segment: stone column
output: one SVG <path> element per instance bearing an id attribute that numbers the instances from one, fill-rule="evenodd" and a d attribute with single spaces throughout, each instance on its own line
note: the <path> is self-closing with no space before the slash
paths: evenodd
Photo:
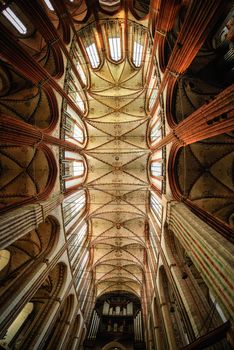
<path id="1" fill-rule="evenodd" d="M 153 150 L 160 149 L 164 146 L 172 142 L 177 143 L 181 146 L 183 146 L 197 142 L 206 138 L 212 137 L 234 130 L 234 115 L 233 111 L 234 107 L 234 84 L 233 84 L 219 94 L 217 96 L 214 100 L 200 107 L 184 120 L 172 129 L 173 130 L 161 140 L 152 145 Z"/>
<path id="2" fill-rule="evenodd" d="M 142 319 L 141 312 L 140 310 L 138 315 L 139 319 L 139 339 L 142 343 L 143 340 L 142 327 Z"/>
<path id="3" fill-rule="evenodd" d="M 181 29 L 179 33 L 171 54 L 169 60 L 166 70 L 160 85 L 157 98 L 154 106 L 151 112 L 152 116 L 154 114 L 158 106 L 162 93 L 167 85 L 167 93 L 170 89 L 170 94 L 173 90 L 173 88 L 179 75 L 184 73 L 185 71 L 190 65 L 202 46 L 208 34 L 213 28 L 215 24 L 215 21 L 219 15 L 222 4 L 221 0 L 211 0 L 207 2 L 202 0 L 192 0 L 188 9 Z M 173 127 L 174 123 L 171 119 L 169 114 L 168 122 L 171 127 Z M 168 95 L 169 101 L 171 96 Z"/>
<path id="4" fill-rule="evenodd" d="M 34 146 L 41 143 L 53 145 L 72 151 L 76 152 L 80 152 L 81 148 L 71 142 L 59 139 L 48 134 L 42 130 L 29 124 L 6 115 L 2 115 L 0 122 L 0 138 L 2 143 L 5 142 L 21 146 L 25 145 L 30 146 Z"/>
<path id="5" fill-rule="evenodd" d="M 161 301 L 161 310 L 163 317 L 166 330 L 166 333 L 169 346 L 170 350 L 176 350 L 177 348 L 177 346 L 174 334 L 172 322 L 171 317 L 169 312 L 167 303 L 164 302 L 164 299 L 162 303 Z"/>
<path id="6" fill-rule="evenodd" d="M 49 199 L 49 200 L 31 205 L 26 205 L 6 213 L 2 214 L 0 221 L 0 249 L 3 249 L 11 244 L 31 231 L 38 227 L 39 224 L 44 221 L 51 211 L 61 204 L 63 199 L 63 195 L 59 194 Z"/>
<path id="7" fill-rule="evenodd" d="M 226 317 L 234 324 L 234 306 L 233 293 L 234 287 L 233 274 L 234 262 L 233 264 L 234 249 L 233 245 L 212 228 L 200 219 L 193 213 L 188 208 L 185 204 L 176 201 L 168 202 L 167 219 L 168 227 L 176 236 L 188 254 L 194 264 L 202 276 L 207 285 L 218 302 L 222 307 Z"/>
<path id="8" fill-rule="evenodd" d="M 137 318 L 138 314 L 134 319 L 134 337 L 135 341 L 138 341 L 138 335 L 137 322 Z"/>

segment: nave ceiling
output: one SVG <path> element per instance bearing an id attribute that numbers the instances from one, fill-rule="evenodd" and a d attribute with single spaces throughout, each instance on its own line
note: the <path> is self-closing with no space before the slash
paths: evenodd
<path id="1" fill-rule="evenodd" d="M 89 204 L 89 222 L 92 233 L 91 247 L 93 255 L 92 267 L 96 278 L 97 294 L 119 290 L 123 290 L 140 294 L 143 281 L 143 270 L 145 254 L 145 248 L 144 244 L 148 195 L 148 186 L 147 163 L 149 152 L 146 139 L 148 120 L 145 107 L 146 95 L 146 89 L 144 85 L 144 68 L 135 69 L 126 57 L 121 63 L 115 64 L 106 60 L 98 72 L 90 72 L 91 76 L 90 88 L 88 92 L 89 110 L 86 121 L 89 138 L 85 153 L 88 166 L 88 173 L 85 186 L 88 190 Z"/>

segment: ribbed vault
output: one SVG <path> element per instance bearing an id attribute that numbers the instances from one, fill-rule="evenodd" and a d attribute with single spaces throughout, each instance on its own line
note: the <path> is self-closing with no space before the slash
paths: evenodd
<path id="1" fill-rule="evenodd" d="M 146 90 L 144 83 L 144 68 L 134 68 L 127 58 L 117 65 L 106 60 L 100 70 L 90 72 L 91 77 L 90 88 L 88 93 L 89 111 L 87 122 L 89 141 L 85 152 L 89 169 L 86 184 L 89 195 L 89 220 L 92 233 L 91 247 L 92 255 L 92 267 L 96 283 L 97 296 L 103 293 L 118 290 L 128 291 L 140 295 L 143 279 L 143 270 L 145 255 L 145 228 L 148 192 L 147 163 L 149 153 L 146 138 L 148 119 L 145 108 Z"/>

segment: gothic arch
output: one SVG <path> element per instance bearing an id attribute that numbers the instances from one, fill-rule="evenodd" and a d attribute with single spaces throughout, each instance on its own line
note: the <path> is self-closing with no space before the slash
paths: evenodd
<path id="1" fill-rule="evenodd" d="M 70 294 L 66 298 L 60 310 L 56 320 L 53 326 L 50 330 L 46 336 L 48 340 L 42 345 L 44 346 L 40 349 L 49 350 L 53 350 L 56 343 L 59 344 L 64 344 L 67 333 L 68 332 L 72 317 L 73 313 L 74 303 L 74 295 Z"/>
<path id="2" fill-rule="evenodd" d="M 81 318 L 80 314 L 78 314 L 75 319 L 73 326 L 70 329 L 68 344 L 68 348 L 70 349 L 74 349 L 77 343 L 78 344 L 79 344 L 80 336 L 79 337 L 80 333 L 81 323 Z"/>
<path id="3" fill-rule="evenodd" d="M 63 288 L 66 282 L 66 266 L 62 263 L 58 263 L 48 274 L 40 284 L 36 291 L 31 291 L 19 306 L 18 304 L 14 309 L 10 318 L 5 320 L 1 330 L 1 337 L 5 334 L 7 335 L 10 327 L 26 304 L 32 305 L 29 317 L 25 321 L 20 329 L 11 340 L 11 346 L 19 345 L 21 349 L 27 349 L 31 347 L 33 348 L 38 339 L 37 335 L 45 329 L 45 324 L 51 316 L 56 311 L 57 307 L 58 298 L 60 298 L 63 292 Z"/>
<path id="4" fill-rule="evenodd" d="M 0 278 L 1 284 L 0 293 L 0 297 L 3 305 L 9 303 L 9 299 L 11 300 L 16 297 L 16 291 L 25 286 L 25 281 L 28 281 L 36 272 L 42 262 L 49 258 L 58 241 L 59 229 L 58 221 L 53 216 L 48 216 L 36 229 L 30 232 L 13 243 L 4 250 L 9 254 L 7 264 L 1 272 Z"/>
<path id="5" fill-rule="evenodd" d="M 30 325 L 24 334 L 20 342 L 22 349 L 27 349 L 34 346 L 37 339 L 36 335 L 42 331 L 47 321 L 56 310 L 57 308 L 57 304 L 56 299 L 61 298 L 63 291 L 64 286 L 66 282 L 67 271 L 67 267 L 62 263 L 58 263 L 50 272 L 48 276 L 33 296 L 30 301 L 34 304 L 34 308 L 33 319 Z M 55 300 L 52 302 L 50 301 Z"/>

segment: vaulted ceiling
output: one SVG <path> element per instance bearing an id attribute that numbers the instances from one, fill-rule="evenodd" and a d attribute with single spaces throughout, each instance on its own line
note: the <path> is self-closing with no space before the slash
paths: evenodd
<path id="1" fill-rule="evenodd" d="M 147 162 L 149 155 L 149 151 L 146 138 L 148 121 L 145 105 L 146 98 L 145 73 L 145 65 L 140 68 L 134 68 L 126 57 L 121 63 L 117 64 L 111 62 L 106 59 L 101 69 L 97 71 L 90 71 L 91 79 L 90 88 L 88 92 L 89 110 L 86 121 L 88 130 L 89 139 L 85 154 L 88 166 L 88 174 L 86 182 L 89 196 L 89 221 L 92 234 L 91 248 L 92 252 L 92 267 L 96 281 L 97 295 L 107 292 L 118 290 L 123 290 L 140 294 L 143 281 L 143 270 L 145 255 L 145 230 L 148 196 L 148 185 Z"/>

